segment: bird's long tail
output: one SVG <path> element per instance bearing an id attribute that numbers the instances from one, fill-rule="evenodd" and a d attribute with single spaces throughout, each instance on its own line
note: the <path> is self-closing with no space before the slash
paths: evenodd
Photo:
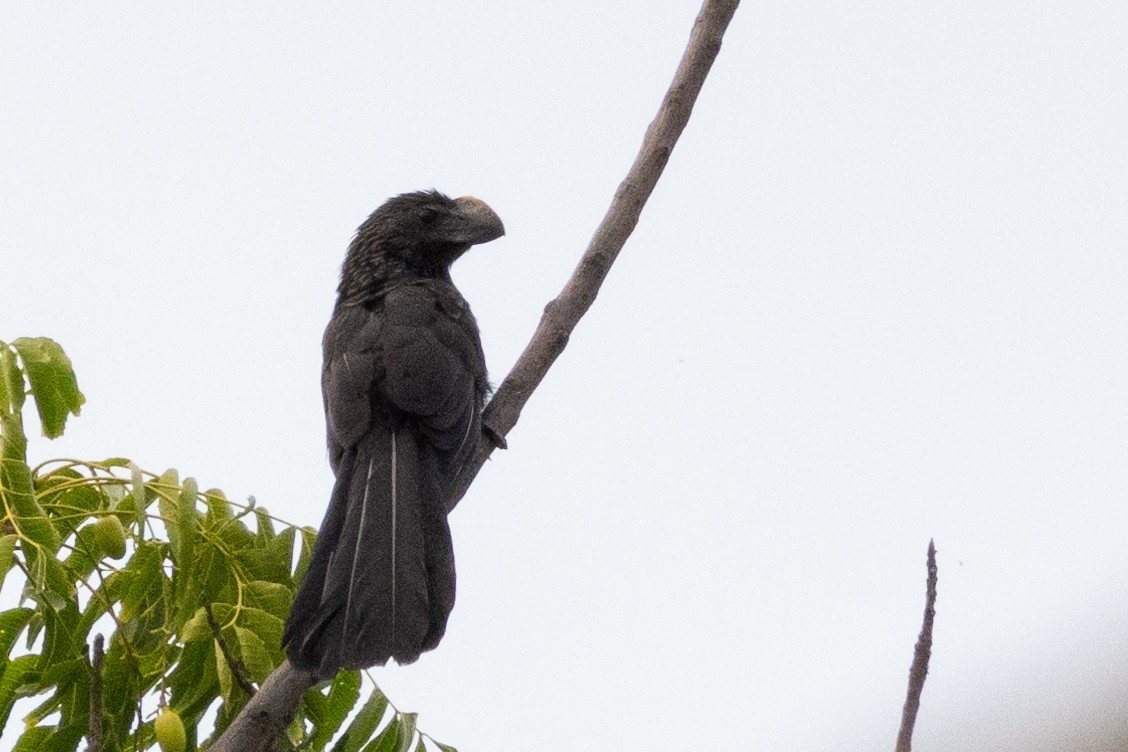
<path id="1" fill-rule="evenodd" d="M 291 663 L 303 668 L 317 668 L 322 677 L 333 676 L 339 668 L 358 668 L 385 664 L 390 657 L 402 664 L 416 660 L 420 654 L 438 644 L 454 601 L 454 562 L 449 530 L 435 479 L 411 430 L 373 430 L 345 455 L 337 466 L 337 480 L 309 567 L 288 618 L 283 638 Z"/>

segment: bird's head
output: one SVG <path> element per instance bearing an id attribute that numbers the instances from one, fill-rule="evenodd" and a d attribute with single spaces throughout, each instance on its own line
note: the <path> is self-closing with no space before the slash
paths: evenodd
<path id="1" fill-rule="evenodd" d="M 482 200 L 468 196 L 452 199 L 436 190 L 407 193 L 391 198 L 373 212 L 360 226 L 349 250 L 342 276 L 342 289 L 383 282 L 399 276 L 445 276 L 453 262 L 473 245 L 494 240 L 504 234 L 504 227 L 498 215 Z"/>

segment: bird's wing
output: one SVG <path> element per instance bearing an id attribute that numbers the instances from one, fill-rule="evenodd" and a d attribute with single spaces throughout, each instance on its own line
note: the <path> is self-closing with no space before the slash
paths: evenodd
<path id="1" fill-rule="evenodd" d="M 324 357 L 322 387 L 331 464 L 335 472 L 342 452 L 356 445 L 371 428 L 376 417 L 373 413 L 378 404 L 374 394 L 382 381 L 382 331 L 385 318 L 381 311 L 372 311 L 362 306 L 343 306 L 336 310 L 325 333 L 323 343 Z"/>
<path id="2" fill-rule="evenodd" d="M 370 310 L 364 306 L 348 306 L 337 309 L 324 338 L 323 392 L 330 444 L 344 449 L 354 445 L 377 423 L 389 424 L 401 418 L 418 423 L 439 453 L 462 459 L 469 436 L 474 435 L 487 386 L 487 377 L 476 324 L 467 305 L 451 284 L 430 280 L 396 287 L 386 294 L 382 305 Z"/>
<path id="3" fill-rule="evenodd" d="M 391 657 L 404 664 L 439 643 L 454 601 L 454 561 L 446 519 L 448 487 L 478 433 L 485 372 L 473 317 L 452 285 L 432 282 L 404 284 L 388 292 L 379 306 L 339 306 L 326 332 L 323 384 L 331 461 L 338 479 L 308 571 L 287 624 L 285 640 L 295 664 L 316 666 L 327 675 L 340 666 L 353 668 L 384 663 Z"/>
<path id="4" fill-rule="evenodd" d="M 480 430 L 480 414 L 486 382 L 486 375 L 476 323 L 462 298 L 451 285 L 433 280 L 396 288 L 386 297 L 383 343 L 383 391 L 391 405 L 416 419 L 443 466 L 438 468 L 441 474 L 453 474 L 466 456 Z"/>

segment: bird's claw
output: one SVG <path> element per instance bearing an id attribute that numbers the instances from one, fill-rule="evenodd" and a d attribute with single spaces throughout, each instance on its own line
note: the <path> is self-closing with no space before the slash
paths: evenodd
<path id="1" fill-rule="evenodd" d="M 507 449 L 507 442 L 504 436 L 499 433 L 490 426 L 483 423 L 482 428 L 483 433 L 494 446 L 495 448 L 503 450 Z"/>

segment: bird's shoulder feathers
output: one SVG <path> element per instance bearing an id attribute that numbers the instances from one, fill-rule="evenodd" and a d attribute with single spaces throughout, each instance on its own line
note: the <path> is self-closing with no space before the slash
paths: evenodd
<path id="1" fill-rule="evenodd" d="M 468 305 L 453 285 L 443 280 L 426 279 L 391 286 L 380 298 L 363 305 L 338 305 L 324 337 L 323 392 L 331 442 L 343 447 L 353 446 L 374 424 L 392 425 L 403 420 L 421 421 L 442 445 L 442 432 L 465 430 L 469 414 L 478 414 L 489 386 L 477 326 Z"/>

